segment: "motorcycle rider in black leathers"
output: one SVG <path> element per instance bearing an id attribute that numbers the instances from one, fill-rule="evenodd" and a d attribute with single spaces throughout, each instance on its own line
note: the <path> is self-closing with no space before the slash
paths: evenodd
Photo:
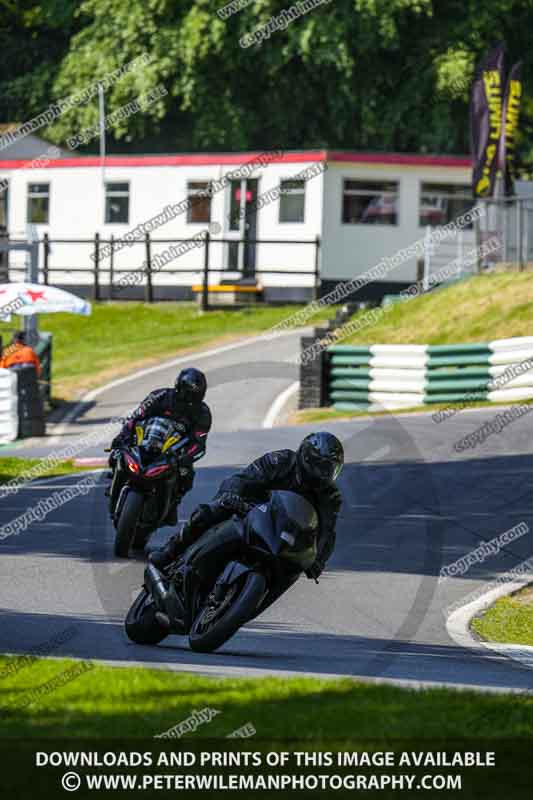
<path id="1" fill-rule="evenodd" d="M 198 542 L 197 549 L 206 557 L 206 552 L 216 548 L 226 537 L 217 534 L 215 529 L 205 540 L 212 536 L 213 548 L 203 539 L 199 540 L 204 532 L 235 514 L 244 515 L 250 507 L 268 500 L 270 491 L 277 490 L 293 491 L 305 497 L 315 506 L 319 517 L 319 531 L 316 560 L 306 572 L 307 577 L 316 579 L 321 573 L 334 548 L 336 522 L 342 500 L 340 491 L 334 485 L 344 463 L 344 454 L 342 444 L 334 435 L 326 432 L 316 432 L 305 437 L 296 452 L 288 449 L 268 453 L 255 460 L 247 467 L 222 482 L 212 503 L 199 505 L 194 511 L 180 533 L 172 537 L 164 548 L 151 552 L 149 559 L 158 569 L 162 569 L 177 558 L 182 552 L 194 542 Z"/>
<path id="2" fill-rule="evenodd" d="M 163 388 L 152 391 L 138 407 L 128 417 L 119 434 L 112 440 L 111 447 L 113 451 L 128 447 L 133 443 L 136 423 L 155 417 L 167 418 L 176 423 L 177 428 L 182 428 L 182 434 L 191 439 L 186 451 L 179 459 L 180 477 L 178 485 L 179 497 L 175 498 L 176 502 L 172 505 L 165 521 L 166 525 L 174 525 L 178 522 L 176 505 L 183 495 L 192 488 L 194 477 L 193 463 L 205 455 L 207 438 L 212 422 L 211 412 L 207 404 L 203 401 L 207 388 L 207 383 L 204 373 L 194 368 L 186 368 L 180 372 L 175 382 L 174 388 Z M 113 468 L 116 461 L 116 454 L 112 452 L 109 464 Z"/>

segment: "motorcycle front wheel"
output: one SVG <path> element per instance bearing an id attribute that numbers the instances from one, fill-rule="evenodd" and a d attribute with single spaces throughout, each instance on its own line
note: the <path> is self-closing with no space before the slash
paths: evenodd
<path id="1" fill-rule="evenodd" d="M 134 550 L 144 550 L 145 547 L 150 537 L 152 532 L 152 528 L 144 526 L 139 526 L 134 536 L 132 546 Z"/>
<path id="2" fill-rule="evenodd" d="M 127 558 L 135 536 L 143 507 L 144 499 L 143 495 L 136 491 L 130 490 L 127 495 L 118 520 L 117 522 L 114 548 L 114 552 L 117 557 Z"/>
<path id="3" fill-rule="evenodd" d="M 256 609 L 264 594 L 266 587 L 266 579 L 262 574 L 255 572 L 249 572 L 244 574 L 242 578 L 229 586 L 224 597 L 215 601 L 212 595 L 196 617 L 189 633 L 189 643 L 192 649 L 197 652 L 211 652 L 217 649 L 232 637 L 239 629 L 243 625 L 252 618 Z"/>
<path id="4" fill-rule="evenodd" d="M 155 617 L 156 607 L 150 594 L 144 588 L 131 607 L 127 615 L 125 622 L 125 627 L 126 633 L 129 639 L 138 644 L 145 644 L 154 645 L 159 643 L 168 636 L 168 631 L 160 625 Z"/>

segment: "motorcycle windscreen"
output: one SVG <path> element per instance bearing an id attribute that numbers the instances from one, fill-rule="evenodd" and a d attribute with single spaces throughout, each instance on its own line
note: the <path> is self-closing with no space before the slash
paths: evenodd
<path id="1" fill-rule="evenodd" d="M 272 493 L 269 503 L 275 527 L 276 537 L 280 544 L 278 552 L 280 557 L 290 562 L 302 569 L 306 569 L 315 561 L 317 554 L 317 537 L 319 525 L 318 515 L 315 508 L 307 499 L 293 492 L 277 491 Z"/>
<path id="2" fill-rule="evenodd" d="M 144 433 L 142 441 L 142 447 L 154 451 L 164 451 L 166 442 L 170 439 L 174 437 L 175 431 L 172 421 L 159 417 L 155 417 L 148 420 L 144 425 Z"/>
<path id="3" fill-rule="evenodd" d="M 282 546 L 282 542 L 276 532 L 276 526 L 273 519 L 272 510 L 270 503 L 265 503 L 254 507 L 248 514 L 246 520 L 246 524 L 249 540 L 251 545 L 265 547 L 274 555 L 278 555 Z"/>
<path id="4" fill-rule="evenodd" d="M 269 509 L 273 536 L 276 543 L 270 550 L 300 569 L 307 569 L 315 561 L 317 553 L 318 515 L 313 505 L 302 496 L 293 492 L 274 491 L 266 507 Z"/>

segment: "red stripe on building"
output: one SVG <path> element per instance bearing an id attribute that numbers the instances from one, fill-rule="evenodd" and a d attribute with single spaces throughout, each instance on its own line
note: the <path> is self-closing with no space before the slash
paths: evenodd
<path id="1" fill-rule="evenodd" d="M 314 151 L 288 152 L 270 157 L 267 151 L 259 152 L 208 154 L 172 155 L 158 156 L 109 156 L 104 159 L 104 167 L 127 167 L 190 166 L 223 165 L 244 165 L 264 157 L 267 163 L 287 163 L 320 162 L 324 161 L 326 157 L 326 152 L 322 150 Z M 76 158 L 67 158 L 51 160 L 48 164 L 36 164 L 34 168 L 65 168 L 102 167 L 102 162 L 99 156 L 83 156 Z M 32 161 L 27 159 L 14 159 L 12 160 L 0 160 L 0 169 L 11 169 L 30 168 Z"/>
<path id="2" fill-rule="evenodd" d="M 458 168 L 471 168 L 471 158 L 463 156 L 386 153 L 366 153 L 351 151 L 336 151 L 315 150 L 311 151 L 287 152 L 268 158 L 268 163 L 291 163 L 318 162 L 395 165 L 402 166 L 432 166 Z M 268 154 L 264 152 L 200 154 L 150 156 L 139 155 L 135 156 L 107 156 L 103 164 L 107 167 L 150 167 L 171 166 L 242 165 L 256 160 Z M 64 168 L 101 167 L 102 163 L 99 156 L 83 156 L 76 158 L 68 158 L 53 160 L 46 164 L 36 166 L 36 168 Z M 0 160 L 0 169 L 13 169 L 30 168 L 31 160 L 14 159 L 10 160 Z"/>
<path id="3" fill-rule="evenodd" d="M 382 153 L 363 153 L 351 151 L 344 152 L 340 151 L 328 151 L 327 158 L 328 162 L 362 163 L 413 166 L 436 166 L 465 168 L 470 168 L 472 164 L 471 158 L 464 156 L 440 156 L 434 155 L 412 154 Z"/>

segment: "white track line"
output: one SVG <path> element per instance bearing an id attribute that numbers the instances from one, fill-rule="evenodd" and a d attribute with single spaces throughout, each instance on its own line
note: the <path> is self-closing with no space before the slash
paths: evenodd
<path id="1" fill-rule="evenodd" d="M 513 582 L 495 587 L 471 602 L 452 612 L 446 621 L 446 627 L 449 635 L 460 646 L 479 651 L 490 650 L 499 655 L 507 657 L 528 667 L 533 668 L 533 647 L 525 645 L 504 644 L 475 639 L 470 629 L 470 624 L 473 618 L 485 610 L 500 598 L 512 594 L 531 582 L 529 578 Z"/>
<path id="2" fill-rule="evenodd" d="M 37 479 L 31 479 L 17 488 L 17 490 L 24 490 L 50 488 L 70 488 L 73 484 L 65 484 L 65 486 L 53 487 L 48 485 L 52 483 L 70 478 L 79 478 L 88 475 L 103 472 L 105 468 L 101 466 L 101 468 L 88 469 L 77 472 L 73 472 L 51 477 L 45 477 Z M 0 499 L 2 495 L 0 485 Z"/>
<path id="3" fill-rule="evenodd" d="M 270 429 L 274 427 L 276 419 L 286 403 L 292 395 L 298 391 L 300 385 L 300 381 L 296 381 L 275 398 L 274 402 L 271 405 L 263 421 L 262 426 L 263 428 Z"/>
<path id="4" fill-rule="evenodd" d="M 464 691 L 488 694 L 530 694 L 527 690 L 508 687 L 475 685 L 448 681 L 424 680 L 361 675 L 339 672 L 335 673 L 317 672 L 310 670 L 296 670 L 256 667 L 240 667 L 229 663 L 222 665 L 199 664 L 194 662 L 172 662 L 115 659 L 105 658 L 89 658 L 85 656 L 78 656 L 65 652 L 58 655 L 35 656 L 40 660 L 60 660 L 89 661 L 94 664 L 123 669 L 141 668 L 171 672 L 175 675 L 183 673 L 196 675 L 217 680 L 228 680 L 242 678 L 284 678 L 307 677 L 324 680 L 335 680 L 348 679 L 358 684 L 396 686 L 418 691 L 447 687 L 457 692 Z M 27 650 L 2 652 L 2 656 L 21 657 Z"/>
<path id="5" fill-rule="evenodd" d="M 47 441 L 46 445 L 55 445 L 59 443 L 69 424 L 75 419 L 85 403 L 90 402 L 103 393 L 118 386 L 177 365 L 206 358 L 240 348 L 266 340 L 267 330 L 264 334 L 223 346 L 199 352 L 192 352 L 185 356 L 181 356 L 151 367 L 142 369 L 92 390 L 85 395 L 67 415 L 63 421 L 58 423 L 58 427 L 51 439 Z M 276 338 L 302 333 L 304 329 L 300 328 L 277 334 Z"/>

